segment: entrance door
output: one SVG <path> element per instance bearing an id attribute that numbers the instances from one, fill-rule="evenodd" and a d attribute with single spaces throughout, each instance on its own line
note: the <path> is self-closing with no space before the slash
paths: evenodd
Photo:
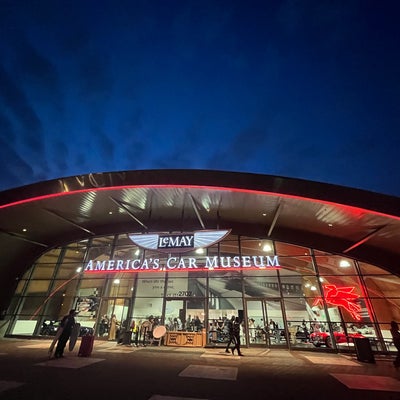
<path id="1" fill-rule="evenodd" d="M 284 326 L 284 320 L 282 310 L 282 304 L 280 299 L 263 299 L 259 300 L 247 300 L 246 304 L 248 320 L 248 342 L 250 346 L 264 344 L 269 347 L 280 346 L 287 346 L 286 336 Z"/>
<path id="2" fill-rule="evenodd" d="M 110 322 L 113 315 L 115 315 L 119 325 L 119 327 L 127 320 L 130 300 L 125 298 L 104 298 L 101 302 L 100 307 L 100 311 L 98 317 L 98 326 L 97 335 L 101 337 L 108 337 Z M 126 322 L 129 323 L 129 321 Z"/>
<path id="3" fill-rule="evenodd" d="M 204 299 L 184 298 L 169 298 L 166 300 L 165 317 L 165 324 L 169 331 L 196 331 L 200 332 L 202 328 L 204 328 Z"/>

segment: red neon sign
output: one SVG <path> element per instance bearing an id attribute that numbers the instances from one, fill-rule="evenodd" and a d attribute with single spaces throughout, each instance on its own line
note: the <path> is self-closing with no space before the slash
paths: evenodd
<path id="1" fill-rule="evenodd" d="M 355 287 L 338 287 L 335 285 L 324 285 L 324 289 L 326 290 L 325 300 L 328 304 L 340 307 L 342 307 L 350 313 L 357 321 L 361 320 L 361 307 L 354 302 L 360 296 L 354 293 Z M 322 298 L 320 297 L 314 301 L 313 306 L 317 305 L 322 302 Z"/>

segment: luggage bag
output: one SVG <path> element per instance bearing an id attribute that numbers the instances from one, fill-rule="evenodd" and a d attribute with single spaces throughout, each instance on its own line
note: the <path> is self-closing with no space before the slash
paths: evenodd
<path id="1" fill-rule="evenodd" d="M 94 335 L 84 335 L 83 337 L 82 335 L 81 343 L 78 352 L 78 356 L 85 357 L 89 357 L 91 354 L 93 349 L 94 339 Z"/>

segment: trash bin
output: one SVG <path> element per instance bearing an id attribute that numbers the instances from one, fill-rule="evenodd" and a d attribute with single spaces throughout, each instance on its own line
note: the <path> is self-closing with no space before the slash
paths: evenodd
<path id="1" fill-rule="evenodd" d="M 362 362 L 375 363 L 374 355 L 371 346 L 370 342 L 368 338 L 353 338 L 356 350 L 357 356 L 357 360 Z"/>

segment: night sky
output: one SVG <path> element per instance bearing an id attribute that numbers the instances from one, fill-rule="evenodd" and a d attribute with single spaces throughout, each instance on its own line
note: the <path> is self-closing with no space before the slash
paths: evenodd
<path id="1" fill-rule="evenodd" d="M 173 168 L 222 170 L 261 173 L 331 183 L 400 196 L 400 1 L 304 0 L 263 1 L 207 0 L 112 1 L 90 0 L 0 0 L 0 190 L 66 176 L 112 171 Z"/>

